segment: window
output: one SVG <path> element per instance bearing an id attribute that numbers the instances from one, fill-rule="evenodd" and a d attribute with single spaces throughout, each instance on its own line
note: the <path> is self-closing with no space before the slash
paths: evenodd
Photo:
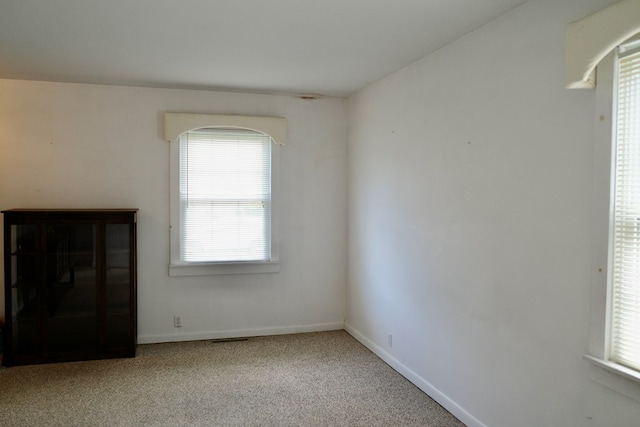
<path id="1" fill-rule="evenodd" d="M 277 205 L 279 145 L 275 144 L 274 134 L 283 139 L 286 123 L 282 118 L 180 114 L 168 112 L 165 116 L 165 132 L 171 145 L 171 260 L 169 271 L 171 276 L 246 273 L 267 273 L 279 271 Z"/>
<path id="2" fill-rule="evenodd" d="M 596 102 L 597 111 L 595 132 L 596 136 L 594 174 L 594 219 L 593 272 L 589 353 L 583 357 L 594 364 L 590 372 L 592 379 L 635 400 L 640 401 L 640 373 L 638 345 L 640 341 L 640 263 L 640 198 L 640 145 L 639 120 L 640 93 L 639 44 L 635 38 L 623 43 L 600 62 L 597 69 Z"/>
<path id="3" fill-rule="evenodd" d="M 609 342 L 609 360 L 640 372 L 640 42 L 636 41 L 620 46 L 616 61 L 616 73 L 614 81 L 615 105 L 612 187 L 612 221 L 610 241 L 610 270 L 608 302 Z"/>
<path id="4" fill-rule="evenodd" d="M 251 130 L 205 128 L 184 133 L 180 139 L 180 225 L 181 229 L 180 250 L 180 260 L 184 262 L 227 262 L 248 261 L 263 262 L 271 260 L 271 137 Z"/>
<path id="5" fill-rule="evenodd" d="M 565 42 L 565 77 L 568 88 L 595 88 L 596 111 L 594 131 L 595 141 L 594 152 L 593 243 L 592 250 L 594 267 L 592 273 L 589 350 L 585 358 L 592 363 L 590 374 L 592 379 L 633 399 L 640 401 L 640 211 L 640 181 L 639 100 L 640 94 L 639 72 L 640 1 L 622 0 L 579 20 L 568 24 Z"/>

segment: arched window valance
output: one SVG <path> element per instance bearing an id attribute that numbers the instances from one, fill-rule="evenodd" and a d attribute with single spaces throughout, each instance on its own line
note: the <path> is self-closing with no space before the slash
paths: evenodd
<path id="1" fill-rule="evenodd" d="M 269 135 L 276 144 L 282 145 L 286 145 L 287 127 L 287 122 L 285 118 L 277 117 L 246 116 L 236 115 L 197 114 L 183 113 L 172 113 L 166 112 L 164 119 L 164 126 L 165 140 L 170 141 L 177 141 L 181 134 L 196 129 L 210 127 L 217 127 L 249 129 Z"/>
<path id="2" fill-rule="evenodd" d="M 568 25 L 566 38 L 565 59 L 566 88 L 595 88 L 595 69 L 599 62 L 611 51 L 621 43 L 640 32 L 640 0 L 623 0 L 609 7 Z"/>

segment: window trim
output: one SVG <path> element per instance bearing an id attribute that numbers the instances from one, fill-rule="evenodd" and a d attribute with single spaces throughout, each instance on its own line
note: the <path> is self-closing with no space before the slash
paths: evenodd
<path id="1" fill-rule="evenodd" d="M 629 343 L 619 344 L 617 350 L 614 341 L 614 335 L 619 337 L 622 328 L 618 325 L 624 323 L 624 318 L 615 307 L 621 303 L 620 289 L 627 289 L 626 285 L 620 283 L 614 284 L 614 280 L 616 260 L 616 254 L 614 248 L 616 241 L 615 235 L 620 233 L 617 221 L 620 221 L 620 214 L 616 212 L 618 210 L 629 213 L 628 207 L 613 197 L 621 192 L 616 186 L 624 189 L 626 185 L 620 182 L 619 176 L 629 178 L 630 173 L 618 173 L 618 168 L 624 170 L 625 166 L 618 164 L 619 157 L 619 150 L 623 150 L 624 138 L 621 137 L 618 119 L 624 116 L 624 110 L 619 110 L 613 106 L 619 107 L 619 96 L 624 93 L 622 85 L 622 61 L 631 55 L 635 58 L 639 53 L 640 44 L 636 37 L 631 37 L 615 50 L 613 67 L 615 75 L 611 86 L 616 89 L 612 98 L 612 109 L 614 109 L 611 141 L 612 145 L 611 152 L 611 170 L 616 172 L 611 174 L 610 199 L 611 198 L 609 240 L 609 262 L 607 294 L 607 321 L 606 325 L 607 339 L 605 353 L 609 362 L 620 365 L 636 373 L 633 378 L 640 382 L 640 369 L 637 358 L 626 359 L 620 349 L 628 348 Z M 637 224 L 637 211 L 633 211 L 635 217 L 633 223 Z M 626 219 L 622 220 L 625 224 L 630 220 Z M 628 272 L 626 265 L 622 270 Z M 628 200 L 628 198 L 622 198 L 623 202 Z M 634 63 L 638 59 L 633 59 Z M 634 185 L 634 194 L 636 189 Z"/>
<path id="2" fill-rule="evenodd" d="M 591 364 L 591 379 L 632 399 L 640 402 L 640 372 L 610 360 L 610 312 L 611 292 L 610 275 L 612 259 L 610 248 L 613 223 L 612 208 L 613 210 L 612 194 L 614 182 L 612 174 L 615 160 L 615 151 L 614 106 L 616 101 L 615 86 L 616 49 L 613 49 L 598 65 L 597 71 L 598 81 L 596 88 L 596 119 L 594 157 L 594 187 L 592 212 L 594 213 L 592 260 L 593 267 L 591 289 L 589 352 L 582 357 Z"/>
<path id="3" fill-rule="evenodd" d="M 568 24 L 566 32 L 565 49 L 565 79 L 566 87 L 577 89 L 594 88 L 596 84 L 595 70 L 602 59 L 618 46 L 640 31 L 640 22 L 637 18 L 640 14 L 640 3 L 636 0 L 623 0 L 579 20 Z"/>
<path id="4" fill-rule="evenodd" d="M 589 347 L 584 359 L 591 362 L 591 379 L 640 402 L 640 378 L 629 374 L 628 368 L 608 360 L 609 348 L 609 270 L 610 262 L 609 243 L 612 217 L 611 212 L 612 170 L 614 134 L 613 122 L 614 88 L 614 68 L 613 52 L 617 46 L 640 34 L 640 22 L 638 15 L 640 4 L 637 0 L 623 0 L 568 25 L 565 42 L 565 83 L 567 88 L 584 89 L 595 87 L 596 107 L 595 125 L 594 172 L 592 208 L 593 218 L 591 297 L 589 316 Z"/>
<path id="5" fill-rule="evenodd" d="M 280 271 L 279 247 L 279 171 L 280 163 L 279 147 L 286 142 L 286 119 L 279 117 L 268 117 L 229 115 L 173 113 L 165 113 L 165 139 L 169 142 L 170 176 L 170 251 L 169 276 L 187 276 L 235 274 L 276 273 Z M 180 137 L 183 133 L 200 128 L 216 128 L 216 127 L 248 129 L 269 135 L 273 142 L 271 157 L 271 183 L 272 189 L 271 210 L 271 261 L 254 262 L 250 261 L 228 262 L 185 262 L 180 259 L 180 201 L 179 197 L 180 159 Z"/>

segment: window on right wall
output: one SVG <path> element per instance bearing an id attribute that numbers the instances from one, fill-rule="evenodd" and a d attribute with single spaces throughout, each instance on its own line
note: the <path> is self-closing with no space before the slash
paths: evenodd
<path id="1" fill-rule="evenodd" d="M 605 354 L 608 361 L 621 365 L 640 373 L 640 39 L 619 46 L 614 62 L 612 157 L 611 196 L 609 242 L 609 270 L 607 300 L 607 334 Z"/>
<path id="2" fill-rule="evenodd" d="M 591 363 L 590 378 L 601 384 L 640 402 L 640 54 L 640 0 L 621 0 L 603 9 L 568 24 L 565 42 L 565 82 L 568 89 L 595 89 L 594 95 L 596 111 L 593 131 L 594 143 L 592 226 L 592 251 L 591 302 L 588 353 L 583 357 Z"/>

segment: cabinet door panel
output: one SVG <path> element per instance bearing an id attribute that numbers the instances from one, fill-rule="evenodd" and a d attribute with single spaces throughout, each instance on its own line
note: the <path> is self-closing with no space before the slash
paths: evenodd
<path id="1" fill-rule="evenodd" d="M 96 350 L 98 345 L 97 294 L 96 226 L 92 224 L 55 224 L 47 226 L 46 245 L 46 294 L 47 298 L 46 325 L 46 352 L 77 351 L 87 351 Z"/>
<path id="2" fill-rule="evenodd" d="M 131 249 L 130 240 L 131 224 L 106 224 L 106 259 L 107 331 L 107 347 L 123 347 L 129 345 L 131 341 L 131 312 L 130 308 L 131 298 Z"/>
<path id="3" fill-rule="evenodd" d="M 28 225 L 12 225 L 10 233 L 11 245 L 10 257 L 11 267 L 11 276 L 10 283 L 11 291 L 12 349 L 14 354 L 27 356 L 38 354 L 38 310 L 39 306 L 38 291 L 39 278 L 37 264 L 38 260 L 37 253 L 37 227 L 33 224 Z"/>

